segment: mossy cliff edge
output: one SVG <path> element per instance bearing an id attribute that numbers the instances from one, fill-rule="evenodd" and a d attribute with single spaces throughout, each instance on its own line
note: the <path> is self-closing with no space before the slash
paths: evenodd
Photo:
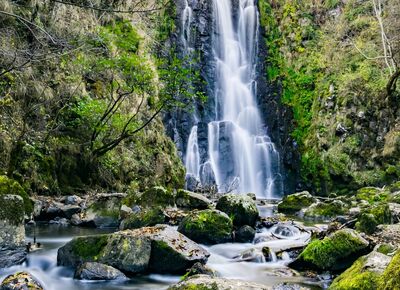
<path id="1" fill-rule="evenodd" d="M 391 63 L 399 61 L 398 20 L 398 2 L 393 0 L 385 1 L 382 8 L 382 15 L 377 15 L 373 7 L 374 1 L 365 0 L 335 1 L 286 0 L 282 1 L 269 0 L 259 0 L 259 5 L 263 35 L 268 51 L 266 59 L 267 78 L 280 96 L 283 104 L 290 107 L 293 113 L 291 133 L 301 154 L 301 171 L 302 187 L 311 188 L 315 192 L 320 194 L 332 191 L 346 193 L 351 190 L 366 186 L 382 186 L 400 177 L 400 162 L 399 89 L 387 90 L 396 69 Z M 382 42 L 382 32 L 377 16 L 381 16 L 385 33 L 392 49 L 392 54 L 386 58 Z"/>

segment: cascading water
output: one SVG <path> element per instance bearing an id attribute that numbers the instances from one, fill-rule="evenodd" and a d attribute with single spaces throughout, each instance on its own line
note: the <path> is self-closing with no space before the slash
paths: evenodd
<path id="1" fill-rule="evenodd" d="M 213 121 L 208 124 L 208 159 L 200 165 L 199 147 L 197 138 L 198 132 L 197 120 L 191 131 L 188 141 L 185 159 L 187 173 L 194 177 L 202 183 L 216 182 L 219 192 L 233 191 L 240 193 L 252 192 L 261 198 L 272 198 L 279 190 L 276 185 L 275 179 L 279 172 L 273 172 L 272 165 L 279 163 L 279 155 L 270 139 L 266 133 L 266 129 L 261 119 L 256 100 L 256 92 L 257 88 L 256 75 L 259 20 L 256 0 L 240 0 L 238 10 L 237 17 L 233 18 L 233 6 L 231 0 L 213 0 L 213 7 L 215 27 L 215 36 L 213 40 L 213 50 L 216 73 L 215 72 L 214 97 L 215 109 Z M 183 36 L 185 40 L 186 49 L 191 49 L 187 46 L 188 40 L 188 17 L 187 6 L 183 12 Z"/>

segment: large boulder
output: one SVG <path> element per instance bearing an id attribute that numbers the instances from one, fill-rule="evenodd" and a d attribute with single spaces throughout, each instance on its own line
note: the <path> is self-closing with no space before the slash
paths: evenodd
<path id="1" fill-rule="evenodd" d="M 174 193 L 160 186 L 156 186 L 147 190 L 138 198 L 137 203 L 138 204 L 144 207 L 157 206 L 165 207 L 168 206 L 174 206 L 175 202 L 175 198 Z"/>
<path id="2" fill-rule="evenodd" d="M 235 241 L 241 243 L 249 243 L 253 241 L 255 237 L 256 233 L 255 229 L 247 225 L 245 225 L 241 227 L 235 232 Z"/>
<path id="3" fill-rule="evenodd" d="M 123 193 L 101 193 L 103 194 L 98 194 L 89 198 L 87 202 L 88 205 L 86 211 L 80 216 L 81 220 L 79 225 L 93 225 L 98 228 L 117 227 L 119 226 L 119 222 L 120 210 L 123 200 L 127 195 Z"/>
<path id="4" fill-rule="evenodd" d="M 75 279 L 86 280 L 109 280 L 126 279 L 126 276 L 122 272 L 118 270 L 113 267 L 99 263 L 93 262 L 87 262 L 78 267 L 74 275 Z"/>
<path id="5" fill-rule="evenodd" d="M 0 268 L 8 267 L 22 263 L 26 258 L 25 238 L 24 219 L 25 214 L 24 209 L 25 208 L 23 198 L 17 195 L 0 195 L 0 261 Z"/>
<path id="6" fill-rule="evenodd" d="M 34 290 L 43 290 L 43 286 L 29 273 L 25 272 L 18 272 L 18 273 L 11 275 L 8 276 L 2 281 L 0 289 L 3 290 L 27 290 L 25 289 Z"/>
<path id="7" fill-rule="evenodd" d="M 180 188 L 177 192 L 176 197 L 176 205 L 179 207 L 191 209 L 206 209 L 210 207 L 211 203 L 211 201 L 203 195 L 185 190 L 181 189 Z"/>
<path id="8" fill-rule="evenodd" d="M 392 259 L 388 256 L 374 251 L 369 254 L 361 257 L 353 263 L 353 265 L 335 279 L 331 285 L 329 289 L 336 290 L 361 289 L 366 290 L 370 290 L 381 289 L 379 286 L 380 274 L 381 276 Z"/>
<path id="9" fill-rule="evenodd" d="M 226 290 L 237 289 L 260 290 L 271 290 L 273 287 L 268 287 L 261 284 L 253 283 L 240 280 L 211 277 L 207 275 L 195 275 L 186 279 L 175 285 L 169 287 L 168 290 Z"/>
<path id="10" fill-rule="evenodd" d="M 318 201 L 317 200 L 317 199 L 310 194 L 309 192 L 305 191 L 302 192 L 293 194 L 285 196 L 282 200 L 278 205 L 278 211 L 282 213 L 290 214 L 294 214 L 299 211 L 310 206 L 312 204 Z"/>
<path id="11" fill-rule="evenodd" d="M 165 222 L 165 216 L 162 209 L 158 207 L 153 208 L 139 208 L 139 210 L 128 215 L 122 221 L 120 225 L 121 230 L 129 229 L 133 229 L 150 226 L 154 226 L 158 224 L 161 224 Z"/>
<path id="12" fill-rule="evenodd" d="M 301 253 L 298 258 L 289 264 L 289 267 L 299 270 L 311 269 L 320 270 L 339 270 L 344 269 L 350 265 L 360 256 L 366 253 L 369 247 L 369 243 L 356 232 L 350 229 L 342 229 L 326 237 L 322 240 L 317 239 L 310 242 L 307 246 Z"/>
<path id="13" fill-rule="evenodd" d="M 97 262 L 111 266 L 120 270 L 125 273 L 140 273 L 147 272 L 179 274 L 184 274 L 186 269 L 190 268 L 194 263 L 198 262 L 205 263 L 209 256 L 208 252 L 189 239 L 170 227 L 165 225 L 160 225 L 153 227 L 146 227 L 134 230 L 127 230 L 105 235 L 82 237 L 75 238 L 64 246 L 59 249 L 57 258 L 58 264 L 64 266 L 77 267 L 86 262 Z"/>
<path id="14" fill-rule="evenodd" d="M 230 194 L 226 194 L 219 199 L 216 206 L 217 209 L 225 213 L 232 218 L 233 222 L 236 227 L 240 227 L 246 225 L 254 226 L 259 215 L 259 213 L 255 201 L 248 195 Z"/>
<path id="15" fill-rule="evenodd" d="M 221 243 L 228 242 L 232 240 L 232 233 L 233 227 L 232 220 L 228 216 L 228 215 L 220 211 L 208 209 L 209 210 L 195 211 L 191 212 L 190 214 L 183 219 L 178 228 L 178 231 L 191 239 L 196 242 L 206 244 L 216 244 Z"/>
<path id="16" fill-rule="evenodd" d="M 304 218 L 310 220 L 329 220 L 334 217 L 348 213 L 348 208 L 344 202 L 340 200 L 333 199 L 322 202 L 319 201 L 314 203 L 304 210 Z"/>

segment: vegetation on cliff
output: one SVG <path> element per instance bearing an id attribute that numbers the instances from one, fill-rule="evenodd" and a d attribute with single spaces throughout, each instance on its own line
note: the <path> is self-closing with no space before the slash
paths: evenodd
<path id="1" fill-rule="evenodd" d="M 320 1 L 298 0 L 270 1 L 259 0 L 261 21 L 268 50 L 268 78 L 282 88 L 282 102 L 292 108 L 294 116 L 292 135 L 298 144 L 302 155 L 301 175 L 307 184 L 316 186 L 315 190 L 318 194 L 334 190 L 345 194 L 348 190 L 370 185 L 381 185 L 400 176 L 400 134 L 397 117 L 399 113 L 399 90 L 395 88 L 399 77 L 399 66 L 400 48 L 397 34 L 400 26 L 398 15 L 398 1 L 391 0 L 383 2 L 377 0 L 353 1 Z"/>

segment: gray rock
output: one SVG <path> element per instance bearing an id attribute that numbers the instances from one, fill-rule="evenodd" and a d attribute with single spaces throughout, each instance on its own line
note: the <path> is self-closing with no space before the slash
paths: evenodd
<path id="1" fill-rule="evenodd" d="M 129 215 L 133 213 L 133 212 L 132 208 L 129 207 L 125 205 L 122 205 L 120 211 L 120 216 L 123 220 L 124 219 L 129 216 Z"/>
<path id="2" fill-rule="evenodd" d="M 255 201 L 251 197 L 247 195 L 231 194 L 226 194 L 219 199 L 216 208 L 221 211 L 225 212 L 228 216 L 232 217 L 234 225 L 238 227 L 246 225 L 254 226 L 257 219 L 259 215 L 257 207 Z"/>
<path id="3" fill-rule="evenodd" d="M 97 262 L 111 266 L 120 270 L 126 273 L 141 273 L 149 271 L 159 273 L 184 274 L 187 269 L 197 262 L 206 263 L 209 253 L 198 245 L 169 226 L 163 225 L 159 225 L 154 227 L 146 227 L 134 230 L 127 230 L 105 235 L 82 237 L 75 238 L 64 246 L 59 249 L 57 259 L 58 265 L 65 266 L 76 267 L 85 262 Z"/>
<path id="4" fill-rule="evenodd" d="M 235 233 L 235 241 L 237 242 L 244 243 L 248 243 L 252 242 L 254 238 L 256 233 L 255 229 L 250 226 L 246 225 L 245 225 L 241 227 Z"/>
<path id="5" fill-rule="evenodd" d="M 71 195 L 73 196 L 68 196 L 64 199 L 64 203 L 67 205 L 78 205 L 82 202 L 82 198 L 76 195 Z"/>
<path id="6" fill-rule="evenodd" d="M 240 280 L 211 277 L 207 275 L 196 275 L 186 279 L 175 285 L 169 287 L 168 290 L 175 290 L 198 289 L 202 289 L 225 290 L 239 289 L 254 290 L 270 290 L 274 288 L 268 287 L 264 285 Z"/>
<path id="7" fill-rule="evenodd" d="M 75 214 L 80 213 L 82 209 L 81 208 L 80 206 L 76 205 L 65 205 L 60 208 L 61 216 L 62 217 L 64 217 L 68 219 L 72 219 L 70 218 Z"/>
<path id="8" fill-rule="evenodd" d="M 110 266 L 95 262 L 86 262 L 79 267 L 76 271 L 74 275 L 75 279 L 86 280 L 109 280 L 126 279 L 126 276 L 120 271 Z"/>
<path id="9" fill-rule="evenodd" d="M 2 281 L 0 289 L 3 290 L 27 290 L 25 289 L 34 290 L 43 290 L 43 286 L 29 273 L 25 272 L 18 272 L 18 273 L 11 275 L 8 276 Z"/>
<path id="10" fill-rule="evenodd" d="M 185 190 L 181 189 L 180 188 L 177 192 L 176 199 L 176 205 L 179 207 L 193 209 L 207 209 L 211 205 L 211 201 L 203 195 Z"/>
<path id="11" fill-rule="evenodd" d="M 26 258 L 25 238 L 24 217 L 24 201 L 20 196 L 14 195 L 0 195 L 0 237 L 0 268 L 8 267 L 22 263 Z"/>

